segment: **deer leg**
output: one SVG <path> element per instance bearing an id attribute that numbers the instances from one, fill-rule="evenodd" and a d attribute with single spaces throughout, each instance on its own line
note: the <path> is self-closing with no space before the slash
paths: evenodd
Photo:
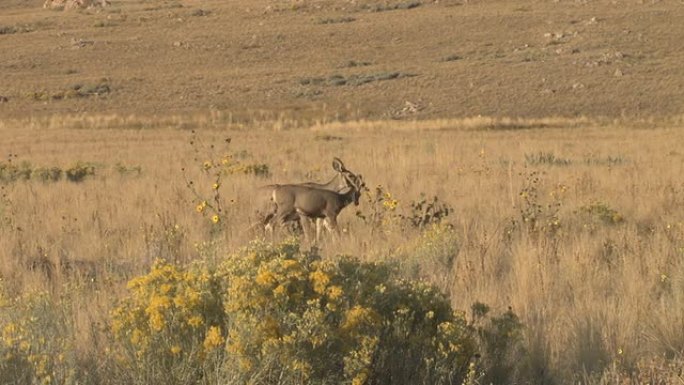
<path id="1" fill-rule="evenodd" d="M 265 217 L 261 222 L 262 225 L 265 231 L 267 231 L 270 233 L 274 232 L 273 231 L 273 226 L 272 222 L 274 217 L 275 217 L 275 213 L 270 213 L 265 216 Z"/>
<path id="2" fill-rule="evenodd" d="M 299 223 L 300 228 L 304 236 L 307 241 L 309 239 L 308 230 L 310 226 L 309 225 L 309 218 L 302 212 L 298 210 L 297 209 L 291 219 L 294 222 Z"/>
<path id="3" fill-rule="evenodd" d="M 279 227 L 280 228 L 284 227 L 285 224 L 290 216 L 291 213 L 287 212 L 280 212 L 276 214 L 274 221 L 275 226 Z"/>
<path id="4" fill-rule="evenodd" d="M 261 221 L 261 225 L 265 231 L 267 231 L 272 234 L 274 230 L 274 226 L 273 222 L 278 212 L 278 206 L 275 202 L 271 201 L 269 207 L 266 211 L 267 213 Z"/>
<path id="5" fill-rule="evenodd" d="M 322 222 L 324 223 L 325 219 L 323 218 L 316 218 L 316 241 L 318 242 L 320 235 L 321 230 Z"/>
<path id="6" fill-rule="evenodd" d="M 311 225 L 311 219 L 303 213 L 299 212 L 298 211 L 299 221 L 301 225 L 302 231 L 304 235 L 305 239 L 309 242 L 311 241 L 310 235 Z"/>
<path id="7" fill-rule="evenodd" d="M 336 216 L 329 216 L 324 223 L 329 232 L 333 235 L 334 238 L 340 238 L 339 229 L 336 219 Z"/>

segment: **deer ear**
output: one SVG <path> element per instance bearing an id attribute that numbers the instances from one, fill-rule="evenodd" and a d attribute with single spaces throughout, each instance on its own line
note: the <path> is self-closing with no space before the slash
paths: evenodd
<path id="1" fill-rule="evenodd" d="M 341 172 L 345 170 L 344 164 L 343 163 L 339 158 L 335 157 L 333 160 L 332 165 L 333 169 L 339 172 Z"/>

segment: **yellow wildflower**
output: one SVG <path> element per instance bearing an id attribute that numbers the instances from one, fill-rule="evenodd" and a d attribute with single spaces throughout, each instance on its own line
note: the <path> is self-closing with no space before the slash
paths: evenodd
<path id="1" fill-rule="evenodd" d="M 173 288 L 174 287 L 170 284 L 166 283 L 160 286 L 160 292 L 163 294 L 168 294 Z"/>
<path id="2" fill-rule="evenodd" d="M 276 279 L 274 275 L 269 271 L 265 269 L 261 270 L 255 279 L 256 283 L 263 286 L 268 286 L 272 285 L 276 283 Z"/>
<path id="3" fill-rule="evenodd" d="M 224 343 L 224 339 L 218 326 L 211 326 L 207 332 L 204 340 L 203 345 L 206 351 L 210 351 L 220 346 Z"/>
<path id="4" fill-rule="evenodd" d="M 165 321 L 164 316 L 158 311 L 154 311 L 156 312 L 151 313 L 149 322 L 152 329 L 156 331 L 160 331 L 164 328 L 165 324 Z"/>
<path id="5" fill-rule="evenodd" d="M 367 379 L 367 375 L 365 371 L 363 371 L 354 377 L 352 381 L 352 385 L 362 385 L 366 383 Z"/>
<path id="6" fill-rule="evenodd" d="M 211 219 L 214 224 L 218 224 L 220 221 L 220 217 L 217 215 L 213 215 Z"/>
<path id="7" fill-rule="evenodd" d="M 283 260 L 282 260 L 281 264 L 284 269 L 288 269 L 293 268 L 299 264 L 296 260 L 290 259 L 285 259 Z"/>
<path id="8" fill-rule="evenodd" d="M 295 359 L 292 364 L 292 369 L 295 371 L 300 372 L 306 379 L 310 375 L 311 369 L 311 365 L 308 363 L 304 361 Z"/>
<path id="9" fill-rule="evenodd" d="M 358 305 L 347 311 L 345 315 L 345 319 L 342 325 L 342 329 L 349 331 L 353 331 L 359 327 L 366 325 L 370 325 L 374 324 L 377 320 L 377 316 L 373 310 L 359 306 Z"/>
<path id="10" fill-rule="evenodd" d="M 278 285 L 273 291 L 274 296 L 278 297 L 281 296 L 285 295 L 287 292 L 286 287 L 283 285 Z"/>
<path id="11" fill-rule="evenodd" d="M 335 300 L 341 297 L 344 293 L 343 289 L 339 286 L 331 286 L 328 290 L 328 296 L 331 300 Z"/>
<path id="12" fill-rule="evenodd" d="M 213 190 L 218 190 L 220 188 L 220 184 L 218 183 L 214 183 L 212 186 Z"/>
<path id="13" fill-rule="evenodd" d="M 209 160 L 208 160 L 203 163 L 203 166 L 206 171 L 207 170 L 211 168 L 212 166 L 212 162 Z"/>
<path id="14" fill-rule="evenodd" d="M 398 205 L 398 201 L 394 199 L 388 199 L 383 201 L 383 205 L 386 209 L 391 210 L 392 210 L 396 209 Z"/>
<path id="15" fill-rule="evenodd" d="M 180 354 L 182 350 L 180 346 L 176 345 L 173 345 L 170 350 L 172 354 L 176 355 Z"/>
<path id="16" fill-rule="evenodd" d="M 200 213 L 202 213 L 208 205 L 209 204 L 205 201 L 201 201 L 196 207 L 196 211 Z"/>
<path id="17" fill-rule="evenodd" d="M 238 360 L 240 370 L 245 371 L 245 372 L 250 370 L 251 369 L 253 365 L 251 360 L 247 358 L 243 357 L 239 357 Z"/>
<path id="18" fill-rule="evenodd" d="M 194 317 L 189 318 L 187 322 L 189 326 L 196 328 L 202 325 L 203 323 L 203 318 L 200 316 L 192 316 Z"/>
<path id="19" fill-rule="evenodd" d="M 146 311 L 149 312 L 147 313 L 152 312 L 156 309 L 163 309 L 171 307 L 171 300 L 169 297 L 162 295 L 156 295 L 151 298 L 150 303 Z"/>
<path id="20" fill-rule="evenodd" d="M 31 347 L 28 341 L 24 340 L 22 340 L 19 344 L 19 346 L 20 350 L 24 352 L 28 352 Z"/>
<path id="21" fill-rule="evenodd" d="M 130 338 L 131 343 L 134 345 L 138 345 L 142 343 L 144 338 L 142 331 L 138 329 L 134 329 L 132 334 Z"/>
<path id="22" fill-rule="evenodd" d="M 325 292 L 327 284 L 330 282 L 330 278 L 325 272 L 318 270 L 310 273 L 310 279 L 313 285 L 314 291 L 319 294 L 323 294 Z"/>

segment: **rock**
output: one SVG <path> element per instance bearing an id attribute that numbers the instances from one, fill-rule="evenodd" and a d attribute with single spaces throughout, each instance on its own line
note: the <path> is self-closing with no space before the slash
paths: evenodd
<path id="1" fill-rule="evenodd" d="M 617 68 L 619 69 L 616 69 L 613 75 L 616 77 L 622 77 L 624 74 L 621 69 Z"/>
<path id="2" fill-rule="evenodd" d="M 109 1 L 105 0 L 46 0 L 43 7 L 47 9 L 60 10 L 65 10 L 82 9 L 94 7 L 105 7 L 109 5 Z"/>
<path id="3" fill-rule="evenodd" d="M 92 40 L 86 40 L 81 38 L 77 39 L 76 38 L 72 38 L 71 40 L 71 44 L 72 48 L 83 48 L 87 46 L 94 45 L 95 42 Z"/>

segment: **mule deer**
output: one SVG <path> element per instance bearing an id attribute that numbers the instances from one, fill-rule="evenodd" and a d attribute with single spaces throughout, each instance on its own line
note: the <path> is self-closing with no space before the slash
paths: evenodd
<path id="1" fill-rule="evenodd" d="M 284 186 L 300 186 L 320 189 L 338 192 L 344 191 L 348 188 L 348 184 L 345 179 L 345 176 L 350 177 L 355 176 L 355 174 L 347 169 L 339 158 L 335 157 L 333 158 L 332 167 L 337 173 L 331 180 L 326 183 L 309 182 L 294 184 L 287 184 L 279 185 L 279 184 L 264 186 L 264 188 L 269 189 L 269 198 L 273 204 L 274 203 L 271 198 L 275 189 Z M 276 212 L 275 207 L 272 207 L 271 212 L 265 215 L 264 219 L 260 222 L 264 225 L 268 226 Z M 303 231 L 304 229 L 304 224 L 301 217 L 294 212 L 290 217 L 284 219 L 282 223 L 300 220 Z M 316 219 L 317 234 L 319 232 L 320 220 Z"/>
<path id="2" fill-rule="evenodd" d="M 274 211 L 268 220 L 263 223 L 267 226 L 281 225 L 295 217 L 322 220 L 329 231 L 339 232 L 337 224 L 337 217 L 342 210 L 351 203 L 358 205 L 361 192 L 365 186 L 361 176 L 350 173 L 341 174 L 347 186 L 343 192 L 339 192 L 301 185 L 278 185 L 273 188 L 272 199 Z M 317 222 L 316 231 L 316 241 L 320 235 L 320 227 Z"/>

